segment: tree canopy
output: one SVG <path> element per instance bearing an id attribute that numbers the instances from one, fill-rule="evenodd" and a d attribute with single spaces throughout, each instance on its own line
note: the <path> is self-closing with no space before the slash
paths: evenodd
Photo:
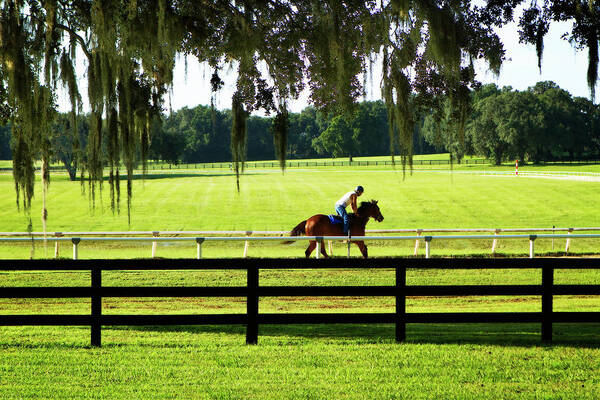
<path id="1" fill-rule="evenodd" d="M 242 171 L 247 149 L 248 114 L 257 108 L 276 115 L 272 128 L 277 156 L 284 161 L 289 118 L 286 104 L 308 86 L 312 103 L 319 109 L 351 112 L 357 99 L 364 94 L 374 63 L 380 63 L 383 71 L 381 90 L 387 108 L 391 153 L 403 153 L 403 165 L 411 163 L 413 128 L 425 109 L 437 112 L 436 122 L 446 121 L 459 142 L 463 141 L 471 91 L 476 85 L 473 61 L 484 58 L 492 71 L 498 72 L 504 57 L 504 49 L 493 29 L 513 19 L 513 12 L 524 0 L 489 0 L 481 7 L 468 0 L 263 0 L 74 0 L 0 0 L 0 119 L 11 120 L 13 143 L 13 172 L 18 200 L 28 210 L 34 191 L 34 160 L 42 160 L 44 188 L 49 184 L 48 165 L 53 152 L 49 129 L 55 117 L 55 102 L 58 85 L 66 87 L 72 108 L 71 125 L 74 140 L 79 138 L 78 121 L 82 98 L 78 86 L 77 57 L 84 56 L 90 108 L 86 155 L 81 154 L 79 164 L 87 175 L 92 198 L 107 166 L 111 193 L 119 193 L 119 168 L 123 164 L 127 172 L 127 196 L 129 208 L 133 170 L 139 160 L 147 160 L 153 123 L 161 116 L 163 101 L 172 84 L 176 55 L 188 54 L 209 65 L 213 72 L 210 81 L 215 94 L 223 84 L 220 74 L 229 65 L 237 69 L 238 79 L 232 101 L 231 150 L 236 172 Z M 535 43 L 541 61 L 544 35 L 552 21 L 572 20 L 575 26 L 568 39 L 589 52 L 588 82 L 592 93 L 597 79 L 599 5 L 589 0 L 533 0 L 520 19 L 521 41 Z M 108 159 L 101 158 L 103 135 L 108 137 Z"/>

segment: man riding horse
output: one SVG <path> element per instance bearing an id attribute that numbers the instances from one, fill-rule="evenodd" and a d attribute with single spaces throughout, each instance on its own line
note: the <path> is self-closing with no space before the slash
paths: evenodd
<path id="1" fill-rule="evenodd" d="M 343 195 L 335 204 L 335 209 L 338 215 L 342 218 L 343 222 L 343 232 L 345 235 L 349 233 L 350 221 L 349 217 L 346 211 L 346 207 L 350 204 L 352 209 L 355 214 L 357 213 L 357 200 L 358 196 L 361 196 L 364 191 L 363 187 L 359 185 L 352 191 L 350 191 Z"/>

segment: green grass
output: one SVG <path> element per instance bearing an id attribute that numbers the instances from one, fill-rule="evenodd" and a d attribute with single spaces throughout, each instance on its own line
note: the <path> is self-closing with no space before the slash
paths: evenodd
<path id="1" fill-rule="evenodd" d="M 283 173 L 277 170 L 249 170 L 240 180 L 240 193 L 236 191 L 235 176 L 227 171 L 198 171 L 174 174 L 152 174 L 145 180 L 135 179 L 130 226 L 127 220 L 125 200 L 121 201 L 121 214 L 111 213 L 108 185 L 104 187 L 93 208 L 78 182 L 71 182 L 63 175 L 53 175 L 47 202 L 49 215 L 47 231 L 77 231 L 254 230 L 289 230 L 302 220 L 314 214 L 333 212 L 333 204 L 344 192 L 358 184 L 365 186 L 364 200 L 377 199 L 385 219 L 382 223 L 370 221 L 366 229 L 503 228 L 600 227 L 600 182 L 473 174 L 420 171 L 404 177 L 401 171 L 390 169 L 346 168 L 291 169 Z M 0 231 L 25 231 L 28 222 L 26 216 L 16 210 L 14 186 L 10 175 L 0 175 Z M 132 246 L 114 245 L 89 245 L 85 243 L 80 246 L 80 257 L 149 257 L 150 243 Z M 492 240 L 466 240 L 462 241 L 433 241 L 432 255 L 457 255 L 490 254 Z M 289 246 L 252 243 L 249 254 L 256 257 L 273 256 L 298 256 L 303 254 L 305 242 Z M 374 256 L 411 255 L 415 246 L 412 241 L 370 243 L 370 254 Z M 243 243 L 227 244 L 204 244 L 203 253 L 206 257 L 241 256 Z M 195 257 L 195 245 L 171 244 L 159 245 L 158 255 L 165 257 Z M 502 254 L 527 255 L 528 240 L 505 240 L 499 242 L 498 252 Z M 29 258 L 31 247 L 25 245 L 0 245 L 0 258 Z M 536 247 L 537 254 L 562 254 L 566 240 L 537 240 Z M 571 251 L 578 254 L 597 253 L 600 240 L 572 240 Z M 40 231 L 41 190 L 38 183 L 32 209 L 33 231 Z M 54 256 L 51 244 L 47 250 L 37 245 L 35 257 Z M 337 243 L 333 254 L 345 255 L 345 247 Z M 69 255 L 71 250 L 63 245 L 62 255 Z M 579 167 L 572 166 L 569 171 L 576 171 Z"/>
<path id="2" fill-rule="evenodd" d="M 285 327 L 288 333 L 284 337 L 280 327 L 264 327 L 260 346 L 243 346 L 243 330 L 237 327 L 109 329 L 104 334 L 105 347 L 98 349 L 85 349 L 88 329 L 71 327 L 64 336 L 50 328 L 13 329 L 21 337 L 18 342 L 4 345 L 0 357 L 0 371 L 6 383 L 0 386 L 0 394 L 4 399 L 43 398 L 115 398 L 284 399 L 385 399 L 478 398 L 529 399 L 546 398 L 597 399 L 600 363 L 599 350 L 595 347 L 521 345 L 501 346 L 490 343 L 448 343 L 431 329 L 445 329 L 441 326 L 409 328 L 409 333 L 428 340 L 397 345 L 377 335 L 393 335 L 391 327 L 338 327 L 334 329 L 298 327 Z M 536 336 L 531 326 L 521 328 L 523 335 Z M 470 331 L 475 335 L 487 326 L 475 326 Z M 50 339 L 42 344 L 36 344 L 38 335 Z M 456 334 L 461 326 L 450 326 L 447 330 Z M 564 327 L 561 332 L 569 333 L 573 327 Z"/>
<path id="3" fill-rule="evenodd" d="M 89 327 L 0 327 L 0 397 L 4 399 L 44 398 L 103 398 L 298 399 L 348 398 L 353 399 L 507 398 L 554 398 L 595 399 L 600 388 L 600 324 L 556 324 L 553 345 L 540 344 L 539 324 L 440 324 L 430 325 L 408 324 L 406 343 L 395 344 L 393 325 L 325 325 L 259 326 L 259 346 L 246 346 L 244 326 L 103 327 L 103 348 L 89 348 Z M 123 298 L 103 300 L 103 312 L 107 314 L 155 313 L 244 313 L 245 299 L 219 299 Z M 245 276 L 241 271 L 180 271 L 116 272 L 103 273 L 103 284 L 119 286 L 138 285 L 243 285 Z M 261 272 L 261 284 L 293 285 L 392 284 L 394 277 L 392 270 L 320 270 L 282 271 L 274 270 Z M 505 297 L 445 298 L 408 298 L 407 312 L 540 311 L 540 297 L 518 296 L 509 299 Z M 393 312 L 393 298 L 261 298 L 260 312 Z M 409 270 L 407 280 L 408 285 L 433 284 L 540 283 L 539 274 L 529 270 L 485 271 L 473 270 L 441 271 Z M 0 308 L 4 314 L 53 313 L 89 313 L 89 300 L 63 299 L 16 300 L 1 299 Z M 0 274 L 1 286 L 46 285 L 89 285 L 89 272 L 11 272 Z M 598 297 L 570 297 L 555 300 L 556 310 L 599 311 Z M 600 283 L 600 276 L 596 270 L 557 270 L 556 283 Z"/>
<path id="4" fill-rule="evenodd" d="M 104 327 L 102 348 L 90 348 L 88 327 L 0 327 L 0 399 L 65 398 L 335 399 L 530 398 L 596 399 L 600 388 L 600 324 L 555 324 L 553 345 L 540 344 L 540 324 L 456 324 L 430 325 L 408 324 L 406 343 L 396 345 L 392 325 L 320 325 L 260 326 L 258 346 L 246 346 L 244 326 Z M 492 228 L 600 226 L 600 183 L 536 178 L 495 177 L 470 174 L 418 171 L 404 178 L 401 169 L 363 167 L 343 168 L 291 168 L 283 174 L 275 169 L 248 170 L 241 180 L 241 193 L 236 193 L 234 176 L 227 170 L 166 173 L 135 181 L 131 225 L 127 225 L 126 205 L 122 203 L 120 216 L 110 213 L 107 184 L 92 209 L 77 182 L 69 182 L 64 175 L 53 175 L 48 202 L 50 231 L 199 230 L 288 230 L 313 213 L 333 213 L 333 203 L 347 190 L 361 183 L 366 189 L 364 199 L 378 199 L 385 219 L 382 223 L 370 222 L 367 228 Z M 104 314 L 202 313 L 244 313 L 246 306 L 244 298 L 112 298 L 103 300 Z M 125 286 L 244 285 L 246 275 L 239 271 L 156 271 L 152 272 L 104 272 L 103 285 Z M 481 296 L 469 297 L 408 298 L 407 312 L 541 311 L 539 296 Z M 272 271 L 260 272 L 262 285 L 390 285 L 395 281 L 392 270 Z M 367 297 L 295 298 L 261 298 L 260 312 L 394 312 L 394 299 Z M 482 271 L 476 270 L 438 271 L 410 270 L 407 276 L 408 285 L 453 284 L 540 284 L 540 273 L 528 270 Z M 85 299 L 0 299 L 0 314 L 90 313 L 90 301 Z M 87 286 L 91 282 L 89 272 L 0 272 L 0 286 Z M 0 175 L 0 231 L 24 231 L 28 218 L 16 210 L 14 188 L 10 174 Z M 81 258 L 150 257 L 150 244 L 127 245 L 82 243 L 79 252 Z M 432 242 L 432 255 L 489 254 L 492 240 Z M 599 296 L 556 296 L 554 311 L 600 311 Z M 305 245 L 251 244 L 249 255 L 256 257 L 302 257 Z M 600 284 L 599 271 L 557 270 L 555 284 Z M 370 243 L 371 256 L 412 255 L 414 242 Z M 205 257 L 241 257 L 244 244 L 204 244 Z M 160 244 L 159 257 L 195 257 L 195 244 Z M 527 255 L 527 240 L 500 241 L 499 252 L 509 255 Z M 1 258 L 29 258 L 31 245 L 0 245 Z M 597 254 L 600 241 L 573 240 L 572 252 Z M 33 230 L 42 230 L 39 218 L 41 204 L 39 184 L 32 209 Z M 35 247 L 35 257 L 53 257 L 53 245 Z M 552 253 L 552 241 L 537 240 L 536 251 Z M 582 166 L 535 166 L 549 170 L 580 171 Z M 334 255 L 345 256 L 345 245 L 335 244 Z M 71 257 L 71 246 L 61 245 L 61 257 Z M 565 242 L 556 240 L 554 253 L 559 254 Z M 509 164 L 498 169 L 487 166 L 490 170 L 512 170 Z M 455 166 L 455 171 L 477 169 Z"/>

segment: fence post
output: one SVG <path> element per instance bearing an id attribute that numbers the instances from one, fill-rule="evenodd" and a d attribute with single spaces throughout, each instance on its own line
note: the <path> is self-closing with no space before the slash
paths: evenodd
<path id="1" fill-rule="evenodd" d="M 244 247 L 243 258 L 247 258 L 247 254 L 249 246 L 249 241 L 247 240 L 246 239 Z M 252 232 L 253 231 L 246 231 L 246 236 L 249 237 L 251 236 Z"/>
<path id="2" fill-rule="evenodd" d="M 553 266 L 549 265 L 544 265 L 542 268 L 542 324 L 541 331 L 542 341 L 548 342 L 552 342 L 552 336 L 553 294 L 554 272 Z"/>
<path id="3" fill-rule="evenodd" d="M 426 258 L 429 259 L 430 257 L 430 244 L 432 240 L 432 236 L 425 236 L 426 248 Z"/>
<path id="4" fill-rule="evenodd" d="M 494 238 L 492 248 L 492 255 L 495 255 L 496 251 L 497 243 L 497 238 Z M 495 235 L 496 237 L 501 230 L 501 229 L 495 229 L 494 237 Z"/>
<path id="5" fill-rule="evenodd" d="M 405 294 L 406 280 L 406 269 L 405 265 L 400 267 L 396 267 L 396 317 L 395 336 L 396 342 L 403 342 L 406 338 L 406 298 Z"/>
<path id="6" fill-rule="evenodd" d="M 100 293 L 101 285 L 101 267 L 92 267 L 91 272 L 91 284 L 92 288 L 91 307 L 92 324 L 91 325 L 91 346 L 101 346 L 101 326 L 102 302 L 102 298 Z"/>
<path id="7" fill-rule="evenodd" d="M 565 253 L 568 254 L 570 246 L 570 242 L 571 240 L 569 237 L 566 242 Z M 569 228 L 568 231 L 568 235 L 571 235 L 573 231 L 573 228 Z"/>
<path id="8" fill-rule="evenodd" d="M 320 257 L 320 253 L 323 240 L 322 237 L 317 237 L 316 240 L 316 259 L 319 259 Z"/>
<path id="9" fill-rule="evenodd" d="M 333 256 L 332 247 L 332 242 L 330 239 L 328 242 L 328 253 L 330 257 Z"/>
<path id="10" fill-rule="evenodd" d="M 197 259 L 201 259 L 202 257 L 202 247 L 201 249 L 202 244 L 205 240 L 205 238 L 201 237 L 196 237 L 197 249 Z"/>
<path id="11" fill-rule="evenodd" d="M 258 322 L 259 300 L 258 296 L 259 276 L 259 271 L 257 266 L 253 266 L 247 268 L 247 321 L 246 344 L 257 344 L 258 336 Z"/>
<path id="12" fill-rule="evenodd" d="M 152 258 L 154 258 L 156 257 L 157 243 L 158 243 L 157 241 L 153 241 L 152 244 Z M 153 237 L 159 237 L 159 231 L 152 231 Z"/>
<path id="13" fill-rule="evenodd" d="M 55 243 L 55 253 L 54 257 L 57 258 L 59 257 L 59 242 L 58 239 Z M 55 237 L 57 237 L 58 238 L 63 236 L 62 233 L 63 232 L 55 232 Z"/>
<path id="14" fill-rule="evenodd" d="M 73 244 L 73 259 L 76 260 L 78 259 L 78 245 L 80 241 L 80 238 L 72 238 L 71 240 Z"/>
<path id="15" fill-rule="evenodd" d="M 530 235 L 529 238 L 529 245 L 530 243 L 529 250 L 529 258 L 533 259 L 535 255 L 534 252 L 534 241 L 536 240 L 537 236 L 538 235 Z"/>
<path id="16" fill-rule="evenodd" d="M 416 239 L 415 244 L 414 250 L 414 254 L 412 255 L 416 256 L 418 254 L 419 244 L 419 239 Z M 421 236 L 421 235 L 423 231 L 422 229 L 417 229 L 417 236 Z"/>

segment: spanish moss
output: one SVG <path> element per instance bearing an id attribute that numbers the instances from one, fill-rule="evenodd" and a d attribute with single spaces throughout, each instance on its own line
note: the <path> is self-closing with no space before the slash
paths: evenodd
<path id="1" fill-rule="evenodd" d="M 287 139 L 287 135 L 289 128 L 289 117 L 285 102 L 281 107 L 281 108 L 273 119 L 271 127 L 276 155 L 282 170 L 285 170 L 286 162 Z"/>
<path id="2" fill-rule="evenodd" d="M 247 113 L 244 108 L 239 92 L 237 92 L 233 95 L 232 102 L 232 119 L 231 142 L 231 148 L 233 168 L 236 175 L 236 184 L 238 193 L 240 189 L 239 182 L 240 174 L 243 173 L 247 147 L 246 128 Z"/>

